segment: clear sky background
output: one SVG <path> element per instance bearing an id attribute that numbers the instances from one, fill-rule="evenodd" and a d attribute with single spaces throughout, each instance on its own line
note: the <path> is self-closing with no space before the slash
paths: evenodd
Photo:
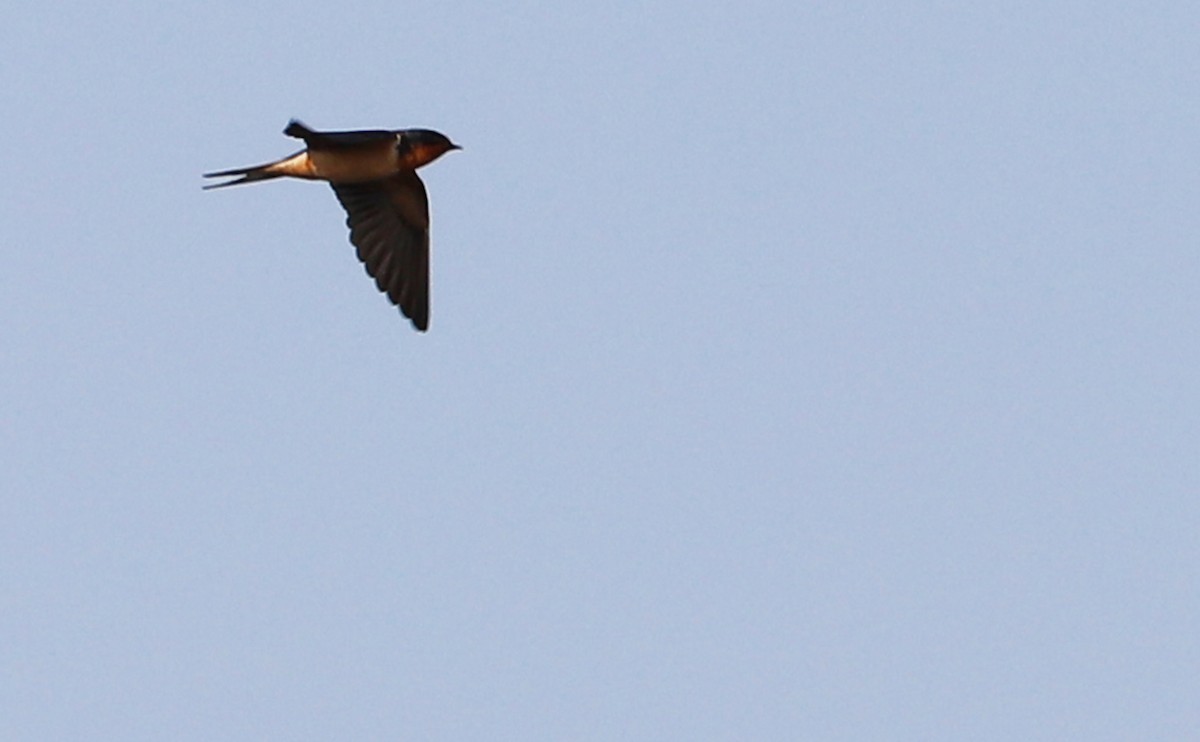
<path id="1" fill-rule="evenodd" d="M 1036 2 L 441 3 L 215 2 L 200 3 L 17 3 L 0 26 L 3 176 L 0 185 L 0 738 L 152 740 L 1106 740 L 1194 738 L 1200 728 L 1200 209 L 1200 11 L 1194 3 Z M 431 332 L 421 336 L 377 293 L 355 258 L 339 206 L 327 185 L 287 181 L 202 193 L 200 172 L 268 161 L 297 149 L 280 131 L 293 115 L 318 129 L 435 127 L 465 146 L 422 171 L 432 199 L 434 274 Z"/>

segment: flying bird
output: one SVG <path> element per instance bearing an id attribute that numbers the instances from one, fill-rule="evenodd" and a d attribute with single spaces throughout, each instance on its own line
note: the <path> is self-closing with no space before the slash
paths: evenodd
<path id="1" fill-rule="evenodd" d="M 203 177 L 236 177 L 231 181 L 204 186 L 205 190 L 284 177 L 328 181 L 348 215 L 350 239 L 369 276 L 420 332 L 427 331 L 429 316 L 429 217 L 427 192 L 415 170 L 460 147 L 439 132 L 424 129 L 317 132 L 292 119 L 283 134 L 305 141 L 305 149 L 272 163 L 203 174 Z"/>

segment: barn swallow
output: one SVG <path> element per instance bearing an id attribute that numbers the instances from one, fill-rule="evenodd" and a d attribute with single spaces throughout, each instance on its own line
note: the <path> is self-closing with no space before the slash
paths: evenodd
<path id="1" fill-rule="evenodd" d="M 316 132 L 293 119 L 284 130 L 284 135 L 303 140 L 307 148 L 273 163 L 209 173 L 202 177 L 237 177 L 229 182 L 206 185 L 210 189 L 283 177 L 328 181 L 348 215 L 350 239 L 369 276 L 420 332 L 427 330 L 429 314 L 429 216 L 426 189 L 415 171 L 451 150 L 462 149 L 439 132 L 423 129 Z"/>

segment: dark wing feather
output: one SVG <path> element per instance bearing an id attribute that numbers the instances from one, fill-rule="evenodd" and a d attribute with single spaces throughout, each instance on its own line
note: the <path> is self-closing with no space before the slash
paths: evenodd
<path id="1" fill-rule="evenodd" d="M 303 140 L 309 149 L 322 150 L 343 149 L 375 144 L 384 141 L 397 141 L 397 132 L 385 130 L 369 130 L 334 132 L 320 132 L 310 129 L 302 123 L 296 120 L 291 120 L 283 132 L 288 136 Z"/>
<path id="2" fill-rule="evenodd" d="M 414 172 L 405 172 L 384 180 L 350 184 L 331 184 L 348 215 L 347 224 L 350 229 L 350 241 L 356 246 L 358 256 L 379 289 L 409 318 L 418 330 L 425 331 L 428 325 L 429 309 L 429 227 L 427 195 L 422 182 Z"/>

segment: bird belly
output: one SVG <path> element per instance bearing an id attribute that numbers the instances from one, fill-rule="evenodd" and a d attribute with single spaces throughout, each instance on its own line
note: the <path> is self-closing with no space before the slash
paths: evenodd
<path id="1" fill-rule="evenodd" d="M 387 142 L 378 147 L 350 150 L 308 150 L 308 159 L 313 177 L 337 183 L 349 183 L 376 180 L 392 176 L 398 171 L 398 161 L 396 149 L 392 143 Z"/>

